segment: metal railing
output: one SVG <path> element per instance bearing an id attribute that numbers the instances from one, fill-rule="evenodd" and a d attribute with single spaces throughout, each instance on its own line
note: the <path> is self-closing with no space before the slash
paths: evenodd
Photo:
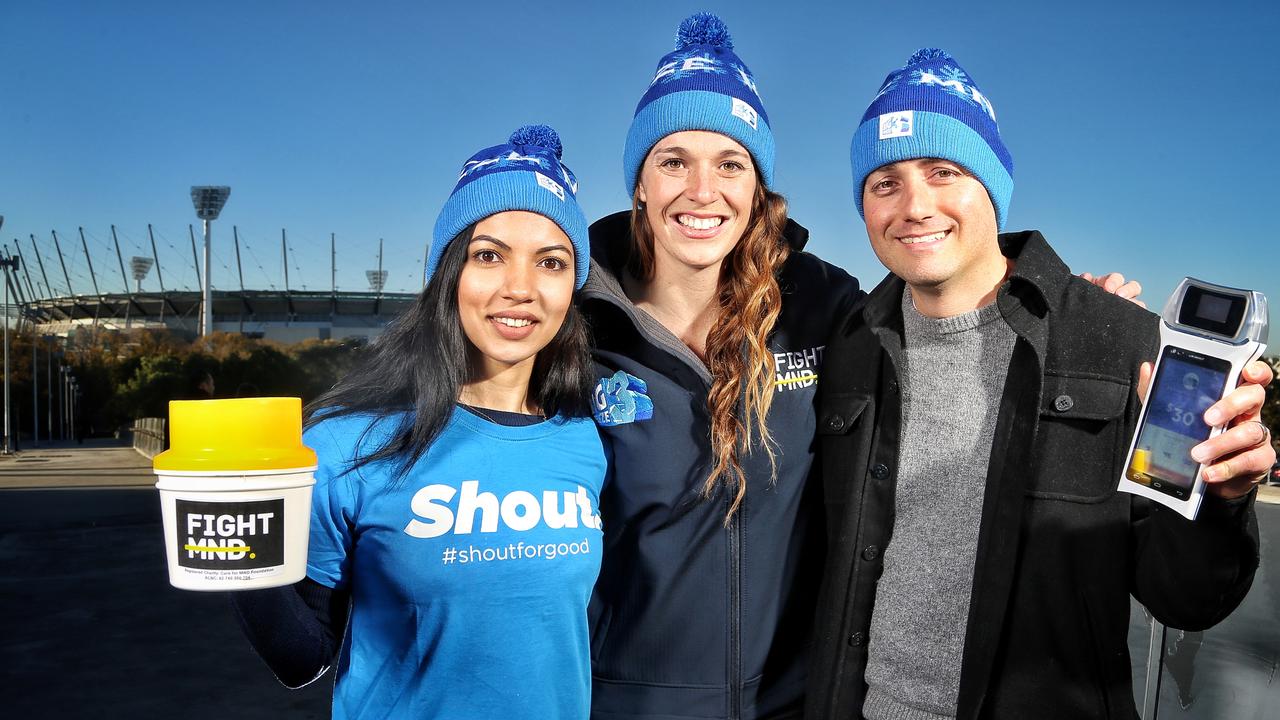
<path id="1" fill-rule="evenodd" d="M 132 447 L 147 458 L 153 458 L 165 450 L 165 418 L 139 418 L 134 420 L 130 428 L 132 435 Z"/>

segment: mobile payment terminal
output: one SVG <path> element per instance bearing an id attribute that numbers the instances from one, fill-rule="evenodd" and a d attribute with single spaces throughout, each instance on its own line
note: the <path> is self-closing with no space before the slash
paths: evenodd
<path id="1" fill-rule="evenodd" d="M 1166 304 L 1160 326 L 1161 347 L 1118 489 L 1152 499 L 1194 520 L 1203 496 L 1202 466 L 1190 457 L 1191 448 L 1221 432 L 1225 426 L 1209 427 L 1203 421 L 1204 412 L 1236 386 L 1243 367 L 1259 357 L 1266 346 L 1268 330 L 1267 298 L 1263 293 L 1220 286 L 1187 277 L 1183 279 Z"/>

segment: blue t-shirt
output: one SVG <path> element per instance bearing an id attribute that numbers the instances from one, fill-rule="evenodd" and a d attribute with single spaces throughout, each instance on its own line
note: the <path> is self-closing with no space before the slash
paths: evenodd
<path id="1" fill-rule="evenodd" d="M 606 461 L 593 420 L 556 418 L 526 427 L 500 426 L 456 407 L 447 426 L 410 473 L 397 480 L 392 466 L 383 462 L 343 474 L 356 454 L 356 443 L 372 418 L 360 416 L 324 420 L 304 433 L 304 442 L 319 455 L 310 532 L 308 577 L 327 587 L 350 589 L 354 604 L 337 671 L 333 718 L 585 719 L 589 714 L 591 683 L 586 607 L 600 566 L 602 532 L 597 510 Z M 365 453 L 378 446 L 400 418 L 395 416 L 377 424 L 361 444 Z"/>

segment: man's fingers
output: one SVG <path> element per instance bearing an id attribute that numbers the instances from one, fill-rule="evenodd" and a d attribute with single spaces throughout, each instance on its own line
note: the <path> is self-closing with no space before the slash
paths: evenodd
<path id="1" fill-rule="evenodd" d="M 1252 383 L 1265 387 L 1268 386 L 1274 377 L 1274 372 L 1268 364 L 1259 360 L 1255 360 L 1244 367 L 1241 373 L 1241 384 Z"/>
<path id="2" fill-rule="evenodd" d="M 1265 399 L 1265 391 L 1262 385 L 1250 383 L 1239 386 L 1231 391 L 1228 395 L 1207 409 L 1204 415 L 1204 422 L 1211 426 L 1219 426 L 1231 421 L 1239 423 L 1259 419 L 1258 415 Z"/>
<path id="3" fill-rule="evenodd" d="M 1217 436 L 1195 446 L 1190 454 L 1194 460 L 1201 463 L 1211 463 L 1267 444 L 1270 435 L 1260 421 L 1253 421 L 1237 425 L 1226 430 Z M 1269 465 L 1262 470 L 1269 469 Z"/>
<path id="4" fill-rule="evenodd" d="M 1223 497 L 1238 497 L 1248 493 L 1259 481 L 1275 462 L 1275 452 L 1268 442 L 1243 452 L 1225 457 L 1205 468 L 1203 475 L 1208 489 Z"/>
<path id="5" fill-rule="evenodd" d="M 1151 379 L 1153 370 L 1153 363 L 1149 362 L 1143 362 L 1140 366 L 1137 391 L 1139 397 L 1145 402 Z"/>
<path id="6" fill-rule="evenodd" d="M 1131 300 L 1138 297 L 1142 291 L 1142 286 L 1137 280 L 1130 280 L 1119 286 L 1115 292 L 1118 296 Z"/>

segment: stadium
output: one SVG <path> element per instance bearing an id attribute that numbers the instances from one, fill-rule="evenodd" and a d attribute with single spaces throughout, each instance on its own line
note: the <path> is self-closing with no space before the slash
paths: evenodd
<path id="1" fill-rule="evenodd" d="M 202 264 L 198 248 L 200 229 L 189 225 L 184 231 L 163 233 L 148 224 L 145 234 L 131 236 L 111 225 L 110 234 L 96 235 L 80 227 L 72 241 L 54 229 L 44 237 L 15 238 L 3 247 L 11 312 L 33 325 L 37 335 L 67 337 L 84 327 L 105 330 L 162 329 L 189 339 L 203 335 L 201 309 L 208 263 L 221 267 L 211 290 L 211 330 L 288 343 L 310 339 L 369 340 L 380 334 L 385 325 L 412 302 L 421 285 L 422 259 L 393 258 L 391 267 L 401 268 L 394 280 L 400 287 L 389 288 L 390 272 L 383 269 L 382 243 L 379 239 L 375 257 L 369 243 L 340 246 L 332 234 L 328 238 L 327 289 L 316 289 L 321 253 L 294 253 L 286 230 L 281 230 L 279 246 L 261 255 L 274 260 L 260 261 L 263 240 L 244 242 L 238 228 L 232 228 L 232 238 L 220 237 L 220 250 L 234 249 L 234 258 L 211 253 Z M 339 249 L 345 257 L 363 254 L 369 261 L 365 288 L 340 287 L 337 281 Z M 189 234 L 191 244 L 189 256 L 170 237 Z M 324 244 L 311 237 L 307 245 Z M 121 240 L 132 255 L 121 252 Z"/>

